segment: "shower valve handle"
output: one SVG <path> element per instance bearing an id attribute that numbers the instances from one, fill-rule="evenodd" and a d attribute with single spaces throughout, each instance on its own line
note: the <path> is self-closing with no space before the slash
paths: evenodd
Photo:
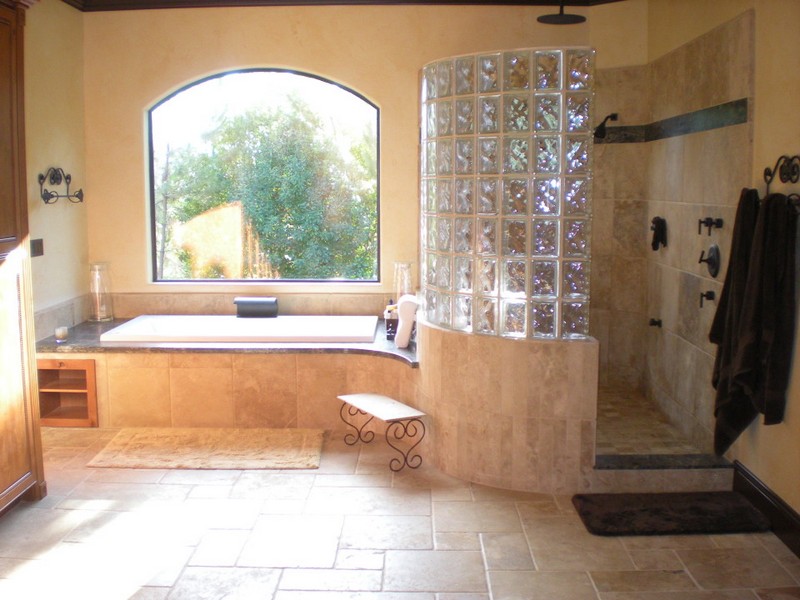
<path id="1" fill-rule="evenodd" d="M 702 227 L 707 227 L 709 237 L 711 234 L 711 229 L 715 227 L 719 229 L 723 227 L 724 222 L 722 218 L 717 218 L 707 217 L 703 219 L 699 219 L 698 224 L 698 234 L 701 234 Z"/>
<path id="2" fill-rule="evenodd" d="M 715 292 L 713 291 L 705 291 L 707 292 L 702 292 L 700 295 L 700 308 L 702 308 L 704 304 L 704 300 L 714 300 L 715 298 Z"/>

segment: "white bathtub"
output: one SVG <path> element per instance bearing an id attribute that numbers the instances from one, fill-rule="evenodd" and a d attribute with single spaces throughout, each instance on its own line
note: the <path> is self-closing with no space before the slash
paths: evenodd
<path id="1" fill-rule="evenodd" d="M 300 343 L 373 342 L 378 316 L 280 316 L 272 318 L 242 318 L 230 315 L 141 315 L 100 335 L 100 342 L 296 342 Z"/>

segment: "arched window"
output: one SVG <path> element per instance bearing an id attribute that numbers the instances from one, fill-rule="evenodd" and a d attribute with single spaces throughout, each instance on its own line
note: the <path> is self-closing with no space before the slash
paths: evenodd
<path id="1" fill-rule="evenodd" d="M 314 76 L 281 70 L 254 70 L 229 73 L 199 81 L 167 97 L 150 110 L 151 226 L 153 277 L 155 281 L 215 280 L 376 281 L 378 277 L 378 134 L 379 116 L 377 107 L 353 91 Z"/>

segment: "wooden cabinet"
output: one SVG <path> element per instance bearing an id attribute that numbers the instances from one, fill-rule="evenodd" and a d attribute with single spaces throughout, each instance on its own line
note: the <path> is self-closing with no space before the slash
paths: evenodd
<path id="1" fill-rule="evenodd" d="M 95 361 L 90 359 L 38 359 L 39 402 L 40 423 L 45 426 L 56 426 L 97 427 L 97 409 L 95 375 Z"/>
<path id="2" fill-rule="evenodd" d="M 22 49 L 20 41 L 22 36 L 21 20 L 24 14 L 21 10 L 9 7 L 0 2 L 0 141 L 0 182 L 4 182 L 0 187 L 0 260 L 19 245 L 27 228 L 25 207 L 18 201 L 19 193 L 24 200 L 24 171 L 20 168 L 24 160 L 24 156 L 19 155 L 18 150 L 24 147 L 22 141 Z"/>
<path id="3" fill-rule="evenodd" d="M 30 259 L 26 245 L 28 236 L 24 137 L 23 90 L 23 39 L 24 5 L 21 1 L 0 0 L 0 513 L 23 495 L 32 500 L 42 498 L 46 493 L 43 470 L 38 408 L 30 265 Z"/>

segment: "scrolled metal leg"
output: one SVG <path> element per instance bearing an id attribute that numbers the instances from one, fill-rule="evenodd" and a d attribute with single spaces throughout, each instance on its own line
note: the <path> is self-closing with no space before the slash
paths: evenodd
<path id="1" fill-rule="evenodd" d="M 373 431 L 364 431 L 365 427 L 374 419 L 371 415 L 360 427 L 355 424 L 357 421 L 352 418 L 358 415 L 367 415 L 369 414 L 347 403 L 343 403 L 340 409 L 340 418 L 345 424 L 355 430 L 356 434 L 348 433 L 344 436 L 345 443 L 352 446 L 359 441 L 368 443 L 373 440 L 375 435 Z M 351 420 L 345 417 L 346 413 Z"/>
<path id="2" fill-rule="evenodd" d="M 422 463 L 422 458 L 420 454 L 411 454 L 414 450 L 421 442 L 425 435 L 425 424 L 419 419 L 415 418 L 406 420 L 392 422 L 387 425 L 386 434 L 386 440 L 388 445 L 395 450 L 402 456 L 402 460 L 396 457 L 391 459 L 389 464 L 390 468 L 393 472 L 397 472 L 401 470 L 406 466 L 416 470 Z M 392 439 L 397 440 L 403 440 L 407 438 L 418 438 L 406 451 L 399 445 L 392 442 Z"/>

